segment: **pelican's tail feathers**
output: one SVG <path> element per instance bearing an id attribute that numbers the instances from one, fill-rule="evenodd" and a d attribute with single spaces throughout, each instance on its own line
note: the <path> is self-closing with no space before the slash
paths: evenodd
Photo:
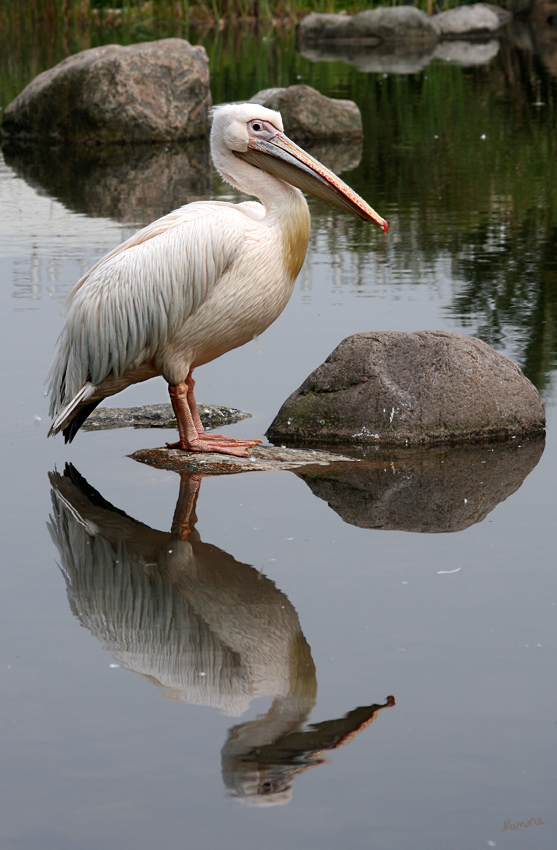
<path id="1" fill-rule="evenodd" d="M 83 423 L 99 403 L 101 399 L 89 401 L 94 394 L 97 388 L 88 381 L 73 398 L 70 402 L 61 409 L 57 414 L 48 433 L 49 437 L 54 435 L 62 431 L 66 443 L 72 441 L 75 435 Z"/>

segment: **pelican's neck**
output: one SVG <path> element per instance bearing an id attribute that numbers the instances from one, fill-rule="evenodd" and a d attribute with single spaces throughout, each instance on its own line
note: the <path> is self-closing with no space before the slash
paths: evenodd
<path id="1" fill-rule="evenodd" d="M 282 259 L 286 275 L 293 282 L 296 278 L 303 264 L 309 241 L 310 229 L 310 221 L 309 210 L 305 199 L 300 190 L 272 175 L 260 170 L 236 157 L 231 153 L 213 149 L 213 159 L 216 167 L 223 179 L 235 188 L 258 199 L 265 207 L 265 215 L 261 223 L 271 226 L 278 226 L 282 235 Z"/>
<path id="2" fill-rule="evenodd" d="M 308 206 L 301 191 L 278 179 L 266 174 L 261 175 L 267 179 L 261 182 L 263 191 L 259 191 L 256 195 L 262 203 L 266 213 L 261 223 L 280 229 L 282 245 L 281 257 L 286 276 L 293 284 L 299 273 L 304 261 L 309 241 L 310 231 L 310 218 Z"/>
<path id="3" fill-rule="evenodd" d="M 213 160 L 216 168 L 223 179 L 233 187 L 246 194 L 257 198 L 265 207 L 267 214 L 279 213 L 288 208 L 301 193 L 294 187 L 280 179 L 238 158 L 231 152 L 213 148 Z"/>
<path id="4" fill-rule="evenodd" d="M 279 224 L 282 233 L 283 253 L 283 264 L 288 277 L 293 283 L 302 268 L 308 246 L 310 233 L 310 218 L 308 206 L 303 195 L 298 189 L 281 184 L 291 190 L 292 194 L 288 206 L 283 208 L 282 214 L 279 214 Z M 266 207 L 268 220 L 274 214 Z"/>
<path id="5" fill-rule="evenodd" d="M 284 274 L 282 280 L 284 291 L 290 291 L 303 263 L 309 241 L 310 227 L 309 211 L 305 199 L 299 190 L 276 175 L 282 173 L 271 168 L 272 174 L 265 169 L 270 166 L 269 160 L 255 158 L 256 165 L 244 158 L 252 138 L 256 149 L 254 134 L 262 133 L 262 139 L 273 140 L 277 135 L 283 133 L 281 114 L 257 104 L 246 103 L 223 105 L 215 110 L 210 140 L 213 163 L 224 180 L 239 190 L 260 200 L 265 210 L 265 215 L 258 220 L 262 227 L 268 228 L 270 255 L 282 263 Z M 277 236 L 282 244 L 271 246 Z"/>

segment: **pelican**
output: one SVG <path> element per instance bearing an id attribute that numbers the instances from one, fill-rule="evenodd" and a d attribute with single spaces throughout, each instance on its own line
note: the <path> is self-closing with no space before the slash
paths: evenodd
<path id="1" fill-rule="evenodd" d="M 257 442 L 204 433 L 194 395 L 193 369 L 260 335 L 281 313 L 289 299 L 306 254 L 310 230 L 309 210 L 300 189 L 387 231 L 387 222 L 335 175 L 285 136 L 280 113 L 252 103 L 222 105 L 214 109 L 210 150 L 215 167 L 225 181 L 261 202 L 248 201 L 237 204 L 209 201 L 188 204 L 151 223 L 99 260 L 78 282 L 66 301 L 66 318 L 48 377 L 52 423 L 48 436 L 61 432 L 69 443 L 99 402 L 135 383 L 162 375 L 168 384 L 179 433 L 179 442 L 167 445 L 184 450 L 242 455 Z"/>

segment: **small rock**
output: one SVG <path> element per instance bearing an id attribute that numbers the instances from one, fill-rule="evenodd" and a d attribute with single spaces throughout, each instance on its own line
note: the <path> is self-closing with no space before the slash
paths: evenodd
<path id="1" fill-rule="evenodd" d="M 473 442 L 544 432 L 545 412 L 539 393 L 514 363 L 478 339 L 459 334 L 439 331 L 423 331 L 415 333 L 382 332 L 357 334 L 344 340 L 284 403 L 267 432 L 269 439 L 314 445 L 320 443 L 354 443 L 380 445 L 408 445 Z"/>
<path id="2" fill-rule="evenodd" d="M 432 20 L 443 39 L 452 38 L 483 38 L 491 36 L 512 19 L 511 13 L 486 4 L 477 3 L 472 5 L 457 7 L 433 16 Z"/>
<path id="3" fill-rule="evenodd" d="M 363 139 L 362 117 L 359 108 L 353 101 L 329 98 L 307 85 L 295 85 L 287 88 L 273 88 L 260 91 L 252 97 L 251 101 L 280 112 L 288 135 L 294 140 L 302 142 L 326 139 L 332 140 L 347 139 Z"/>
<path id="4" fill-rule="evenodd" d="M 159 142 L 195 138 L 208 134 L 210 99 L 208 57 L 203 47 L 190 45 L 186 40 L 173 38 L 127 46 L 109 45 L 90 49 L 66 58 L 52 68 L 38 75 L 5 110 L 2 123 L 3 134 L 24 141 L 46 140 L 52 142 L 121 143 Z"/>
<path id="5" fill-rule="evenodd" d="M 124 408 L 97 407 L 82 426 L 84 430 L 103 430 L 126 427 L 145 428 L 177 428 L 176 419 L 170 403 Z M 208 430 L 214 429 L 249 418 L 250 414 L 237 409 L 199 403 L 198 407 L 203 426 Z"/>

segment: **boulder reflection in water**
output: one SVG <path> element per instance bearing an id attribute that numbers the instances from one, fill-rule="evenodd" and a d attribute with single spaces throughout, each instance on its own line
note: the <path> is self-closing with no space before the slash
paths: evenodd
<path id="1" fill-rule="evenodd" d="M 210 195 L 211 170 L 208 140 L 197 140 L 192 142 L 163 145 L 56 146 L 48 145 L 18 146 L 8 143 L 2 149 L 7 164 L 30 185 L 63 203 L 69 210 L 97 217 L 106 217 L 121 223 L 145 224 L 187 203 L 207 199 Z"/>
<path id="2" fill-rule="evenodd" d="M 244 713 L 255 696 L 273 696 L 273 702 L 267 714 L 231 728 L 222 752 L 223 780 L 233 796 L 245 802 L 274 805 L 291 799 L 293 777 L 306 768 L 323 762 L 323 751 L 341 746 L 372 721 L 379 710 L 395 704 L 391 696 L 385 703 L 356 709 L 343 718 L 302 728 L 316 702 L 317 682 L 311 653 L 292 604 L 270 579 L 215 546 L 202 542 L 195 528 L 197 499 L 202 476 L 183 473 L 171 533 L 155 530 L 133 519 L 106 501 L 70 464 L 63 474 L 50 473 L 53 510 L 48 528 L 60 554 L 70 605 L 75 616 L 109 650 L 124 668 L 140 673 L 163 690 L 165 697 L 189 703 L 216 707 L 233 716 Z"/>
<path id="3" fill-rule="evenodd" d="M 457 447 L 438 447 L 416 450 L 368 450 L 360 463 L 333 467 L 315 468 L 310 474 L 297 472 L 315 495 L 324 500 L 346 522 L 357 527 L 429 533 L 453 532 L 462 530 L 484 519 L 496 506 L 514 493 L 540 460 L 546 440 L 542 437 Z"/>

